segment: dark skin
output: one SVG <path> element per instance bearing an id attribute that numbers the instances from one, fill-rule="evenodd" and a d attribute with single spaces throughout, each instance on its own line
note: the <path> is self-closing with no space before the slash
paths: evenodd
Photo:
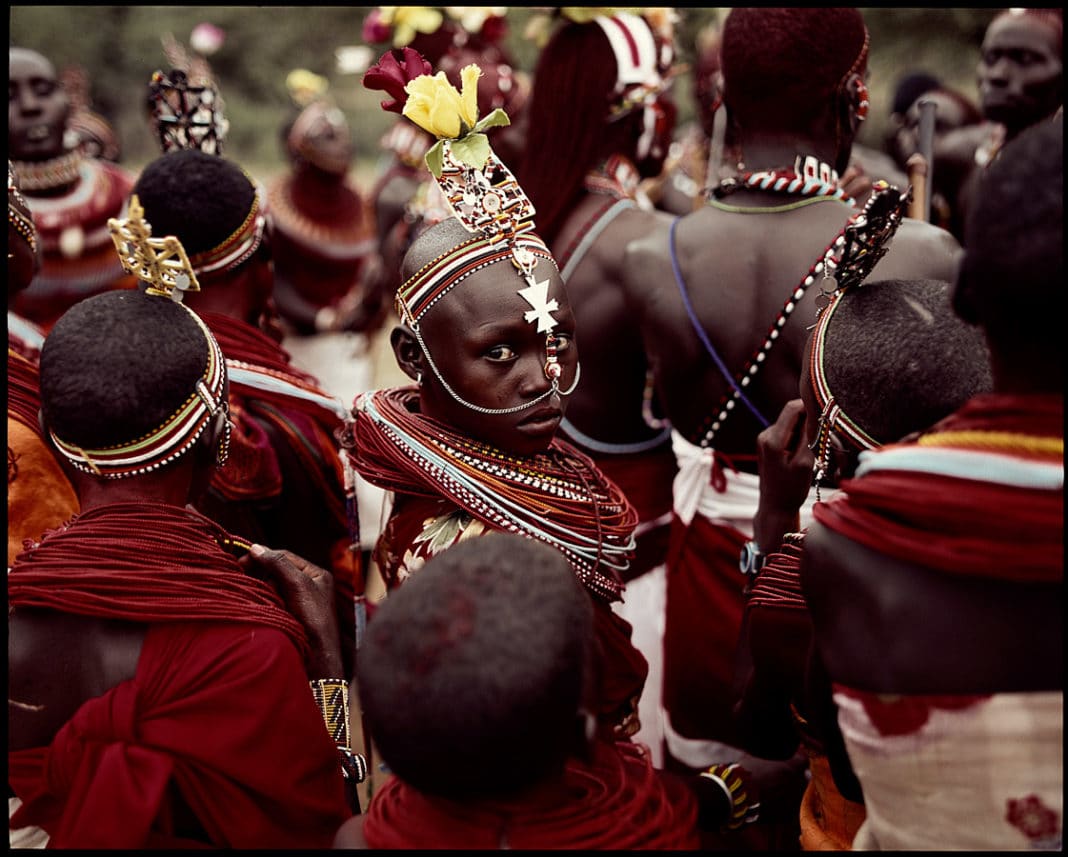
<path id="1" fill-rule="evenodd" d="M 760 345 L 786 299 L 855 210 L 836 200 L 785 212 L 741 214 L 705 206 L 680 220 L 676 232 L 676 256 L 697 318 L 730 371 L 739 372 Z M 700 437 L 705 419 L 730 388 L 705 350 L 688 317 L 673 275 L 666 228 L 630 244 L 626 250 L 624 292 L 629 308 L 640 321 L 645 348 L 654 369 L 659 399 L 673 426 L 692 440 Z M 798 304 L 746 395 L 769 421 L 790 401 L 796 398 L 807 329 L 815 317 L 818 284 L 813 284 Z M 927 224 L 906 218 L 871 277 L 952 279 L 960 247 L 950 234 Z M 793 164 L 797 152 L 811 153 L 826 163 L 848 163 L 852 137 L 835 142 L 832 107 L 823 123 L 827 134 L 815 138 L 751 132 L 740 139 L 747 169 L 772 169 Z M 760 425 L 740 402 L 715 437 L 714 447 L 725 454 L 753 454 Z M 794 199 L 746 190 L 728 196 L 727 203 L 739 206 L 777 206 Z M 853 105 L 846 105 L 844 128 L 858 128 Z"/>
<path id="2" fill-rule="evenodd" d="M 58 157 L 64 153 L 63 137 L 70 111 L 70 104 L 58 81 L 53 64 L 37 52 L 12 46 L 9 50 L 9 155 L 13 160 L 28 161 L 43 161 Z"/>
<path id="3" fill-rule="evenodd" d="M 84 702 L 135 676 L 147 625 L 33 609 L 20 609 L 9 612 L 9 751 L 46 745 Z M 333 579 L 330 574 L 287 551 L 275 551 L 256 544 L 240 562 L 252 574 L 273 583 L 291 611 L 304 622 L 312 646 L 306 666 L 310 678 L 343 676 L 337 623 L 333 615 Z M 183 507 L 202 495 L 210 479 L 223 424 L 218 420 L 193 451 L 166 468 L 141 476 L 118 480 L 101 480 L 69 467 L 65 469 L 78 494 L 82 511 L 118 502 L 164 503 Z"/>
<path id="4" fill-rule="evenodd" d="M 508 261 L 502 261 L 476 272 L 450 291 L 420 319 L 420 331 L 434 361 L 449 386 L 468 402 L 487 408 L 510 408 L 542 396 L 551 386 L 544 370 L 546 359 L 546 334 L 523 317 L 532 306 L 516 292 L 528 286 Z M 553 394 L 527 409 L 510 414 L 481 414 L 460 404 L 445 390 L 419 346 L 410 327 L 402 325 L 393 330 L 391 340 L 399 366 L 413 380 L 420 377 L 420 409 L 423 414 L 449 424 L 458 431 L 510 453 L 526 456 L 542 452 L 552 443 L 569 397 Z M 573 383 L 579 359 L 574 339 L 575 322 L 561 280 L 550 263 L 539 259 L 534 279 L 549 282 L 547 297 L 560 305 L 551 314 L 558 322 L 552 331 L 558 340 L 558 360 L 563 369 L 559 385 L 564 391 Z"/>

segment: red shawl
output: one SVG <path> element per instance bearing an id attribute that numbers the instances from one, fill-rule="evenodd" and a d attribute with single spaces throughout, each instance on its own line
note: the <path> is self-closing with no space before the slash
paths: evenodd
<path id="1" fill-rule="evenodd" d="M 9 347 L 8 352 L 8 407 L 8 414 L 32 430 L 40 435 L 40 428 L 38 414 L 40 407 L 39 375 L 37 366 L 29 360 Z"/>
<path id="2" fill-rule="evenodd" d="M 407 849 L 438 848 L 454 849 L 683 850 L 698 849 L 696 800 L 686 786 L 652 767 L 642 747 L 626 744 L 599 744 L 594 747 L 591 763 L 571 759 L 556 790 L 541 789 L 536 796 L 509 800 L 452 800 L 423 794 L 394 777 L 372 799 L 363 829 L 369 848 Z"/>
<path id="3" fill-rule="evenodd" d="M 1060 581 L 1063 577 L 1063 491 L 1013 486 L 984 480 L 984 460 L 977 455 L 974 476 L 967 478 L 903 469 L 877 469 L 841 484 L 843 494 L 814 508 L 814 519 L 828 528 L 888 556 L 950 573 L 1018 581 Z M 1063 466 L 1063 453 L 1043 452 L 1033 439 L 1063 439 L 1063 398 L 1059 396 L 1011 396 L 991 394 L 976 397 L 921 438 L 919 443 L 939 449 L 992 451 L 1007 461 L 1044 462 Z M 995 434 L 1019 438 L 1015 443 L 992 445 L 982 440 Z M 898 444 L 885 447 L 873 457 L 908 446 Z"/>
<path id="4" fill-rule="evenodd" d="M 150 624 L 134 678 L 85 703 L 47 746 L 9 753 L 9 782 L 23 804 L 10 826 L 39 825 L 51 835 L 50 847 L 107 848 L 174 847 L 196 844 L 174 838 L 169 789 L 176 786 L 214 844 L 229 847 L 326 847 L 348 814 L 335 749 L 307 685 L 302 656 L 303 631 L 268 585 L 244 575 L 219 543 L 227 535 L 202 516 L 177 507 L 117 504 L 88 511 L 17 559 L 8 575 L 9 604 Z"/>

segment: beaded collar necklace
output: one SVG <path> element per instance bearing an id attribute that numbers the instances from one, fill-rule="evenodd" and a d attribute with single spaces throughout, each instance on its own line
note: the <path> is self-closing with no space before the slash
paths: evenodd
<path id="1" fill-rule="evenodd" d="M 16 161 L 12 162 L 21 190 L 26 193 L 38 191 L 48 191 L 74 184 L 79 178 L 83 155 L 79 150 L 74 150 L 56 158 L 38 162 Z"/>
<path id="2" fill-rule="evenodd" d="M 856 204 L 838 184 L 839 176 L 833 168 L 813 156 L 798 155 L 792 168 L 743 172 L 739 176 L 726 178 L 711 190 L 708 200 L 711 204 L 739 190 L 764 191 L 789 196 L 819 199 L 824 198 L 838 200 L 851 205 Z"/>
<path id="3" fill-rule="evenodd" d="M 619 599 L 624 587 L 617 573 L 627 568 L 634 548 L 633 531 L 637 523 L 636 513 L 613 483 L 604 480 L 589 459 L 571 447 L 555 440 L 545 453 L 519 458 L 452 432 L 447 426 L 411 411 L 419 395 L 414 387 L 360 394 L 353 410 L 354 421 L 343 442 L 364 478 L 389 490 L 429 496 L 444 495 L 493 528 L 527 536 L 551 545 L 564 554 L 585 586 L 593 593 L 611 602 Z"/>

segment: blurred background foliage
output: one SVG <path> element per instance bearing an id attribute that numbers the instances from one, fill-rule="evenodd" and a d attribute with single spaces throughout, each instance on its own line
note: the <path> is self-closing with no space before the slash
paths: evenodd
<path id="1" fill-rule="evenodd" d="M 161 46 L 161 36 L 169 32 L 186 48 L 194 26 L 206 21 L 224 30 L 225 42 L 209 59 L 232 125 L 223 152 L 262 178 L 286 168 L 279 131 L 295 111 L 284 84 L 287 73 L 294 68 L 308 69 L 330 80 L 330 93 L 349 119 L 357 149 L 356 180 L 370 183 L 378 160 L 378 139 L 395 118 L 378 107 L 382 94 L 362 88 L 360 74 L 339 72 L 335 54 L 337 47 L 361 45 L 362 22 L 373 7 L 308 6 L 11 6 L 9 44 L 34 49 L 48 57 L 59 71 L 70 65 L 80 65 L 90 74 L 93 108 L 111 121 L 121 138 L 124 165 L 135 171 L 159 154 L 148 126 L 144 100 L 151 72 L 170 68 Z M 861 8 L 871 32 L 870 79 L 871 111 L 860 141 L 880 148 L 895 84 L 906 73 L 922 70 L 933 74 L 976 101 L 975 70 L 984 30 L 999 8 Z M 533 70 L 538 48 L 523 32 L 539 7 L 508 7 L 506 44 L 520 69 Z M 722 24 L 729 7 L 680 8 L 677 43 L 681 62 L 692 61 L 696 33 L 707 24 Z M 693 116 L 689 76 L 678 77 L 675 90 L 680 126 Z M 376 60 L 386 46 L 370 46 Z"/>

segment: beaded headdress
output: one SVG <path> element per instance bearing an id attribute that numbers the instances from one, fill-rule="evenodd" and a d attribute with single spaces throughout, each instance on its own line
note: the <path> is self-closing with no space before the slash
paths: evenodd
<path id="1" fill-rule="evenodd" d="M 517 290 L 530 307 L 523 318 L 547 336 L 545 372 L 554 385 L 546 394 L 572 392 L 557 389 L 562 367 L 557 363 L 555 337 L 557 301 L 548 299 L 549 278 L 538 280 L 535 271 L 539 258 L 556 266 L 554 258 L 542 239 L 534 231 L 534 207 L 513 175 L 493 151 L 484 132 L 490 128 L 510 124 L 507 114 L 499 108 L 479 120 L 477 102 L 477 82 L 482 70 L 472 64 L 461 70 L 462 92 L 457 92 L 441 71 L 431 77 L 429 65 L 411 48 L 386 54 L 364 77 L 365 87 L 386 90 L 395 100 L 383 103 L 383 108 L 401 113 L 438 139 L 424 158 L 452 214 L 472 236 L 426 265 L 401 285 L 394 300 L 399 317 L 411 327 L 432 368 L 448 392 L 465 406 L 491 414 L 505 411 L 480 408 L 461 399 L 441 377 L 420 335 L 419 322 L 431 306 L 473 273 L 500 261 L 509 261 L 525 286 Z M 529 407 L 541 398 L 520 407 Z"/>
<path id="2" fill-rule="evenodd" d="M 148 284 L 144 294 L 175 301 L 190 315 L 204 335 L 209 355 L 203 374 L 180 407 L 153 431 L 125 442 L 98 449 L 86 449 L 63 440 L 50 430 L 50 436 L 60 453 L 77 470 L 108 479 L 116 479 L 144 474 L 158 469 L 188 452 L 220 412 L 228 415 L 228 405 L 225 393 L 227 373 L 223 354 L 215 338 L 200 317 L 181 302 L 182 292 L 199 290 L 194 271 L 177 237 L 153 238 L 137 196 L 132 195 L 126 220 L 109 219 L 108 226 L 124 269 Z M 229 448 L 230 424 L 227 418 L 217 457 L 218 464 L 225 463 Z"/>
<path id="3" fill-rule="evenodd" d="M 173 68 L 167 75 L 158 70 L 153 73 L 149 85 L 148 99 L 152 125 L 164 154 L 177 150 L 195 148 L 210 154 L 221 154 L 223 141 L 229 129 L 229 123 L 224 114 L 224 103 L 212 78 L 209 65 L 203 57 L 192 57 L 168 34 L 162 38 L 163 48 Z"/>
<path id="4" fill-rule="evenodd" d="M 617 80 L 609 113 L 610 119 L 617 119 L 651 103 L 670 85 L 674 53 L 672 39 L 673 19 L 668 17 L 655 29 L 645 17 L 625 11 L 616 11 L 609 15 L 598 15 L 593 20 L 603 31 L 612 49 L 617 68 Z"/>

